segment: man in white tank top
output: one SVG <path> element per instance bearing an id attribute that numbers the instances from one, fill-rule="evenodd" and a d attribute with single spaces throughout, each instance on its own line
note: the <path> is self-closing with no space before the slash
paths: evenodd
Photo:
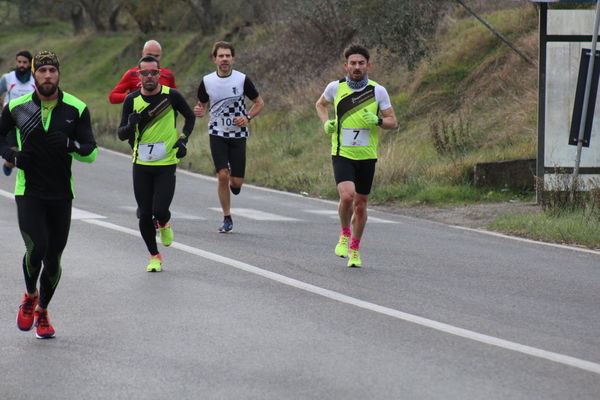
<path id="1" fill-rule="evenodd" d="M 208 123 L 209 143 L 217 177 L 217 191 L 224 217 L 222 226 L 217 230 L 222 233 L 230 233 L 233 228 L 230 191 L 235 195 L 239 194 L 244 180 L 246 157 L 246 140 L 249 135 L 249 122 L 260 113 L 264 106 L 263 100 L 250 78 L 243 73 L 233 69 L 233 64 L 235 60 L 235 49 L 229 42 L 216 42 L 213 47 L 212 54 L 217 70 L 210 74 L 204 76 L 198 88 L 198 102 L 193 111 L 197 117 L 203 117 L 208 113 L 210 119 Z M 252 103 L 251 107 L 247 109 L 245 103 L 246 96 Z"/>
<path id="2" fill-rule="evenodd" d="M 16 53 L 16 65 L 15 69 L 3 75 L 0 79 L 0 96 L 4 96 L 3 103 L 3 107 L 7 105 L 12 100 L 35 91 L 35 83 L 31 69 L 31 64 L 32 56 L 29 51 L 24 50 Z M 16 148 L 17 146 L 15 133 L 12 132 L 7 135 L 6 140 L 11 147 Z M 8 176 L 12 171 L 13 165 L 5 161 L 3 167 L 4 174 Z"/>

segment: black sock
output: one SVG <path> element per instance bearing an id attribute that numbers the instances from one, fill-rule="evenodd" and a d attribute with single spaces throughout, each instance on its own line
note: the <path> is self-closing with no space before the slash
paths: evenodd
<path id="1" fill-rule="evenodd" d="M 226 215 L 228 216 L 224 216 L 224 221 L 228 222 L 232 222 L 232 220 L 231 215 Z"/>

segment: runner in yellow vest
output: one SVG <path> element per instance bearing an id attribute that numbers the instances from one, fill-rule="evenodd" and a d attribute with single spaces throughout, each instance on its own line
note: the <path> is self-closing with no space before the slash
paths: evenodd
<path id="1" fill-rule="evenodd" d="M 180 92 L 159 83 L 161 71 L 158 60 L 151 56 L 143 56 L 139 63 L 138 75 L 142 84 L 141 89 L 129 93 L 124 100 L 121 122 L 117 132 L 120 140 L 128 140 L 132 147 L 133 175 L 134 192 L 139 211 L 139 230 L 150 254 L 150 261 L 147 267 L 148 273 L 161 271 L 163 259 L 157 248 L 156 235 L 157 227 L 163 246 L 169 246 L 173 240 L 173 232 L 169 222 L 171 215 L 169 208 L 175 192 L 175 175 L 177 163 L 187 154 L 186 144 L 195 124 L 195 116 Z M 176 117 L 179 113 L 186 119 L 180 135 L 177 131 Z"/>
<path id="2" fill-rule="evenodd" d="M 331 151 L 334 175 L 340 199 L 338 209 L 341 226 L 341 233 L 334 253 L 342 258 L 348 256 L 348 267 L 360 267 L 362 263 L 359 251 L 360 242 L 367 220 L 367 203 L 372 185 L 377 157 L 378 127 L 385 129 L 396 129 L 398 125 L 387 91 L 384 87 L 369 79 L 367 74 L 371 67 L 369 51 L 363 46 L 354 44 L 344 50 L 346 78 L 330 82 L 316 104 L 317 113 L 323 124 L 325 132 L 331 136 L 332 147 Z M 334 119 L 329 119 L 328 106 L 333 103 L 335 115 Z"/>

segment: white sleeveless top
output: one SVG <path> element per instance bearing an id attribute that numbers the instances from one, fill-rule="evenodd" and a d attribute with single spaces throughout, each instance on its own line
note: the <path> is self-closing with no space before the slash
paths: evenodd
<path id="1" fill-rule="evenodd" d="M 19 80 L 16 75 L 16 71 L 12 71 L 5 74 L 0 78 L 0 95 L 6 93 L 4 97 L 3 108 L 10 101 L 17 98 L 29 93 L 35 91 L 35 82 L 32 74 L 30 75 L 30 79 L 24 83 Z"/>

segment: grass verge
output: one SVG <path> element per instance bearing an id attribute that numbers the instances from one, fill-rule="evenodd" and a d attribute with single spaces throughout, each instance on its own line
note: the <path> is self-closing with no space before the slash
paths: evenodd
<path id="1" fill-rule="evenodd" d="M 595 249 L 600 249 L 600 218 L 589 210 L 587 209 L 560 213 L 560 215 L 552 215 L 547 212 L 534 215 L 508 215 L 497 218 L 488 228 L 514 235 L 551 242 L 574 245 L 580 245 Z"/>

